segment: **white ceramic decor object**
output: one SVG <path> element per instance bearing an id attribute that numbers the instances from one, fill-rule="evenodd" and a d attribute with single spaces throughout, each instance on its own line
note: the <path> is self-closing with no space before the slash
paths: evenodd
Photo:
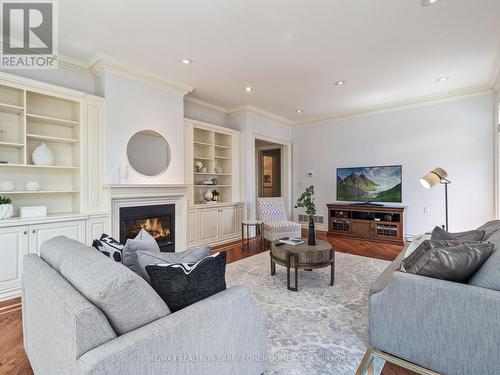
<path id="1" fill-rule="evenodd" d="M 11 191 L 15 190 L 15 186 L 13 182 L 9 180 L 5 180 L 7 181 L 1 181 L 0 184 L 0 191 Z"/>
<path id="2" fill-rule="evenodd" d="M 207 190 L 204 195 L 205 200 L 208 202 L 212 200 L 213 196 L 212 192 L 209 190 Z"/>
<path id="3" fill-rule="evenodd" d="M 29 181 L 26 185 L 26 190 L 31 191 L 36 191 L 40 190 L 40 183 L 37 181 Z"/>
<path id="4" fill-rule="evenodd" d="M 2 204 L 4 205 L 0 205 L 0 220 L 4 219 L 8 219 L 12 217 L 14 212 L 14 208 L 13 208 L 12 204 Z"/>
<path id="5" fill-rule="evenodd" d="M 36 147 L 32 154 L 32 159 L 34 164 L 37 165 L 50 166 L 54 165 L 54 155 L 52 151 L 50 149 L 45 143 L 41 143 L 38 147 Z"/>

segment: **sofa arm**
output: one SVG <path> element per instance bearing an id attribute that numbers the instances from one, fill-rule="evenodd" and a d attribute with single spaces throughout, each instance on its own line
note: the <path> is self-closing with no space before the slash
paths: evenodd
<path id="1" fill-rule="evenodd" d="M 81 374 L 192 374 L 261 374 L 265 371 L 266 333 L 265 317 L 254 305 L 247 290 L 243 288 L 234 287 L 198 302 L 181 310 L 112 340 L 84 354 L 79 360 Z"/>
<path id="2" fill-rule="evenodd" d="M 491 374 L 498 371 L 498 360 L 500 353 L 500 292 L 468 285 L 399 272 L 394 272 L 385 288 L 380 292 L 372 295 L 369 300 L 370 345 L 376 348 L 443 374 Z"/>

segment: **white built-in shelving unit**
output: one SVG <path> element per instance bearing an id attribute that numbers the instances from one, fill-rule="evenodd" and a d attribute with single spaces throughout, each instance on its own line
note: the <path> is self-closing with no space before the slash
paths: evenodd
<path id="1" fill-rule="evenodd" d="M 188 186 L 188 248 L 208 244 L 221 244 L 239 239 L 241 235 L 241 222 L 246 216 L 246 204 L 240 200 L 240 132 L 231 129 L 200 121 L 185 118 L 186 160 L 185 173 Z M 217 190 L 220 194 L 218 202 L 206 202 L 204 195 L 208 191 Z M 204 170 L 199 170 L 195 167 L 197 162 L 202 162 Z M 217 180 L 217 185 L 207 185 L 206 182 L 213 179 Z"/>
<path id="2" fill-rule="evenodd" d="M 23 256 L 30 253 L 39 254 L 41 244 L 50 238 L 62 235 L 89 244 L 104 232 L 109 233 L 110 224 L 108 191 L 103 186 L 102 175 L 104 119 L 104 99 L 81 92 L 0 72 L 0 162 L 0 195 L 11 198 L 15 213 L 11 218 L 0 220 L 0 301 L 19 296 L 21 292 L 22 262 Z M 35 165 L 32 159 L 33 150 L 44 142 L 54 154 L 54 164 L 49 166 Z M 19 208 L 28 206 L 46 206 L 48 215 L 41 217 L 25 218 L 19 217 Z M 40 191 L 29 191 L 26 184 L 33 181 L 40 182 Z M 2 191 L 10 184 L 1 184 L 10 180 L 15 188 L 11 191 Z"/>
<path id="3" fill-rule="evenodd" d="M 1 196 L 12 196 L 15 207 L 35 205 L 46 205 L 49 214 L 57 213 L 80 212 L 80 201 L 79 196 L 81 183 L 80 176 L 80 143 L 81 101 L 10 86 L 0 85 L 0 162 L 0 175 L 2 180 L 15 182 L 15 191 L 0 191 Z M 41 143 L 45 143 L 50 149 L 54 155 L 55 163 L 51 166 L 34 165 L 31 155 Z M 30 181 L 39 181 L 41 186 L 39 191 L 25 191 L 26 184 Z"/>
<path id="4" fill-rule="evenodd" d="M 208 190 L 217 190 L 221 194 L 218 202 L 233 202 L 233 140 L 234 134 L 219 130 L 199 124 L 193 127 L 193 183 L 194 189 L 193 194 L 194 204 L 200 204 L 205 202 L 204 197 L 204 193 Z M 196 162 L 201 162 L 206 171 L 198 171 L 195 166 Z M 207 185 L 204 181 L 209 181 L 216 178 L 218 185 Z"/>

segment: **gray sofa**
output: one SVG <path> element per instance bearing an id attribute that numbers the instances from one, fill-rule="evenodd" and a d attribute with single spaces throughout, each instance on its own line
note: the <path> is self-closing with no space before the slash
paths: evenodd
<path id="1" fill-rule="evenodd" d="M 404 257 L 404 252 L 385 270 L 371 287 L 369 301 L 369 315 L 370 345 L 377 350 L 385 352 L 445 375 L 465 375 L 494 374 L 499 372 L 500 343 L 500 221 L 491 221 L 479 228 L 486 231 L 484 240 L 495 244 L 495 251 L 468 282 L 464 284 L 440 280 L 397 271 Z"/>
<path id="2" fill-rule="evenodd" d="M 76 374 L 134 374 L 178 374 L 260 374 L 265 371 L 266 337 L 265 317 L 252 303 L 248 290 L 241 288 L 231 288 L 176 312 L 172 313 L 147 282 L 124 266 L 111 260 L 93 249 L 64 237 L 59 237 L 48 241 L 42 246 L 40 256 L 32 254 L 24 257 L 22 288 L 24 343 L 25 349 L 35 374 L 39 375 Z"/>

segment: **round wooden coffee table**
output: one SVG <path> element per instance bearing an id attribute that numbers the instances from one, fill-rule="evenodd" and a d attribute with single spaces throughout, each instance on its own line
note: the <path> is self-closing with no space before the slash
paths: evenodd
<path id="1" fill-rule="evenodd" d="M 298 291 L 298 269 L 300 268 L 309 270 L 331 266 L 331 276 L 330 285 L 334 285 L 335 259 L 335 251 L 330 243 L 322 240 L 316 240 L 316 246 L 311 246 L 307 245 L 307 239 L 304 239 L 305 243 L 300 245 L 288 245 L 288 244 L 277 246 L 277 242 L 272 242 L 270 254 L 271 270 L 271 275 L 275 275 L 275 265 L 277 263 L 287 268 L 287 289 L 293 291 Z M 295 282 L 294 287 L 290 287 L 290 271 L 292 267 L 295 271 Z"/>

